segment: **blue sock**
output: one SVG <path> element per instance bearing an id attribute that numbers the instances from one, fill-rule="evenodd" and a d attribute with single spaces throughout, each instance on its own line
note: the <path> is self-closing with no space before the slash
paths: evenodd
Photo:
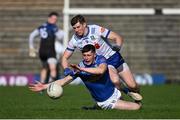
<path id="1" fill-rule="evenodd" d="M 131 91 L 128 89 L 130 88 L 125 87 L 121 90 L 126 94 Z"/>

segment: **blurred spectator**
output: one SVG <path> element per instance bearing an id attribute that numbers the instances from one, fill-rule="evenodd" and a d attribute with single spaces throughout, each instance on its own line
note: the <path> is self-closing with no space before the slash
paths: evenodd
<path id="1" fill-rule="evenodd" d="M 63 42 L 64 32 L 60 29 L 58 28 L 56 24 L 59 16 L 57 12 L 51 12 L 48 16 L 47 22 L 44 23 L 33 31 L 33 32 L 30 33 L 29 40 L 29 56 L 32 57 L 36 57 L 38 52 L 38 54 L 42 64 L 42 67 L 40 75 L 40 80 L 42 83 L 46 83 L 49 81 L 47 80 L 53 81 L 57 79 L 58 77 L 58 69 L 60 54 L 64 51 L 63 47 L 61 43 Z M 40 43 L 39 50 L 36 50 L 33 42 L 38 35 L 40 38 Z"/>

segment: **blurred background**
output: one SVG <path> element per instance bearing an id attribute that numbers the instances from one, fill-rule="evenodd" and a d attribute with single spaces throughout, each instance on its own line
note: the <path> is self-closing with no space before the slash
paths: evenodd
<path id="1" fill-rule="evenodd" d="M 180 0 L 102 0 L 69 0 L 69 8 L 141 8 L 152 8 L 155 12 L 150 15 L 146 14 L 140 15 L 119 14 L 113 15 L 110 14 L 98 15 L 93 14 L 85 15 L 89 24 L 98 24 L 118 33 L 124 38 L 124 44 L 121 53 L 132 70 L 138 83 L 141 84 L 159 84 L 180 82 L 180 14 L 164 14 L 162 9 L 169 8 L 173 9 L 180 7 Z M 61 29 L 68 27 L 70 28 L 68 37 L 70 38 L 73 33 L 69 21 L 69 26 L 64 26 L 65 21 L 64 20 L 64 0 L 1 0 L 0 7 L 0 79 L 0 85 L 4 86 L 9 85 L 13 86 L 16 85 L 22 86 L 27 84 L 35 79 L 39 73 L 41 66 L 40 62 L 38 58 L 30 58 L 28 54 L 28 39 L 29 35 L 32 30 L 46 21 L 48 13 L 54 10 L 60 14 L 58 25 Z M 76 52 L 71 59 L 71 63 L 78 63 L 81 57 L 80 52 Z M 68 17 L 72 18 L 73 14 L 69 14 Z M 62 75 L 62 69 L 59 74 Z"/>

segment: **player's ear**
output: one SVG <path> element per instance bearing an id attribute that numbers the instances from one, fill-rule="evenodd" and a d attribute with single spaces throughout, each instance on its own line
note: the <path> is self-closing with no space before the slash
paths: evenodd
<path id="1" fill-rule="evenodd" d="M 83 23 L 83 27 L 86 27 L 88 25 L 85 23 Z"/>
<path id="2" fill-rule="evenodd" d="M 94 55 L 94 59 L 96 56 L 96 52 Z"/>

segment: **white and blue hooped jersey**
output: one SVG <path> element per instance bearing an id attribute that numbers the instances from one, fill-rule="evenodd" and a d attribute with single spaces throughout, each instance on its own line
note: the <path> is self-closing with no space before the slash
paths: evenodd
<path id="1" fill-rule="evenodd" d="M 115 55 L 115 51 L 112 50 L 110 44 L 111 43 L 107 43 L 109 42 L 102 39 L 105 38 L 106 40 L 110 32 L 111 31 L 107 29 L 99 26 L 97 25 L 88 25 L 87 28 L 88 28 L 88 32 L 85 36 L 81 37 L 77 36 L 78 35 L 74 34 L 68 44 L 67 50 L 74 51 L 77 47 L 80 50 L 82 50 L 83 47 L 88 44 L 92 44 L 96 47 L 96 51 L 97 55 L 102 55 L 107 59 L 113 55 L 114 53 Z"/>
<path id="2" fill-rule="evenodd" d="M 112 96 L 113 93 L 115 88 L 113 83 L 111 82 L 108 69 L 107 69 L 105 73 L 102 75 L 101 76 L 92 74 L 85 72 L 81 72 L 76 75 L 77 76 L 81 78 L 87 88 L 90 92 L 92 96 L 95 100 L 95 101 L 100 102 L 107 100 L 110 96 Z M 107 64 L 106 61 L 105 57 L 98 55 L 97 55 L 95 59 L 94 63 L 93 63 L 90 65 L 85 64 L 84 61 L 81 61 L 79 64 L 80 67 L 84 67 L 89 68 L 90 66 L 90 68 L 99 66 L 101 64 Z"/>

